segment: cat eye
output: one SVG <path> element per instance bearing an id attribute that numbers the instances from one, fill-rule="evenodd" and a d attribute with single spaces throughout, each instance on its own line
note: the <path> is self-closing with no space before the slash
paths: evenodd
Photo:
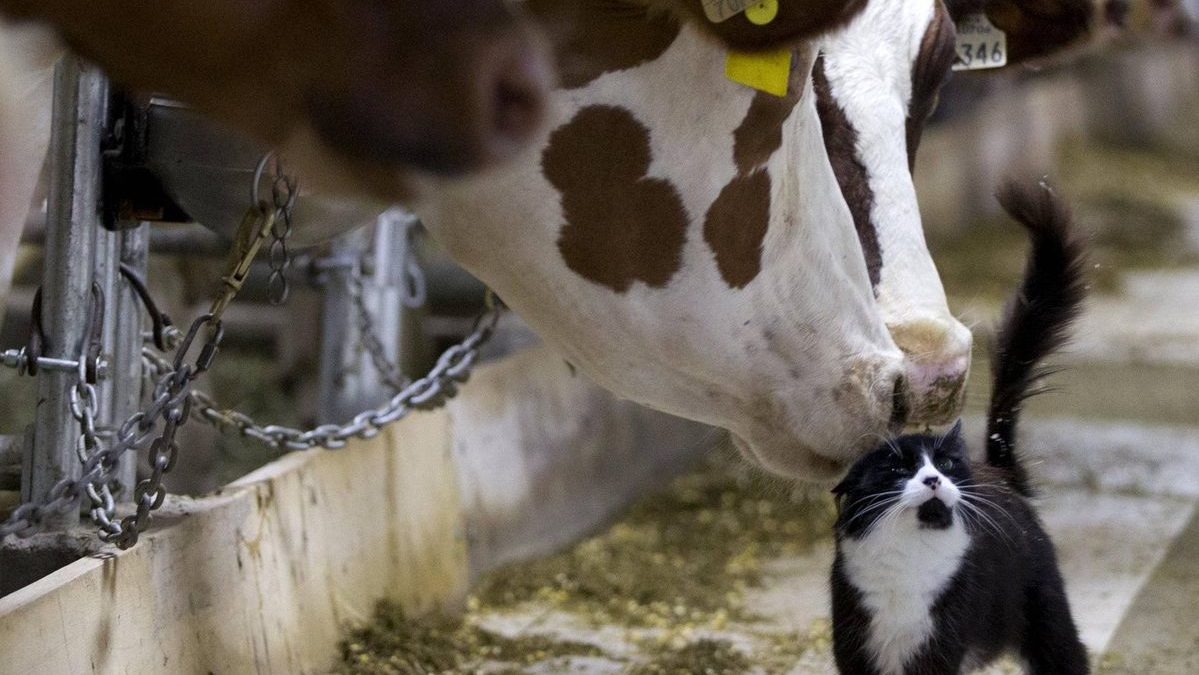
<path id="1" fill-rule="evenodd" d="M 901 475 L 908 473 L 908 469 L 900 466 L 896 466 L 891 468 L 891 472 L 894 474 Z"/>
<path id="2" fill-rule="evenodd" d="M 937 468 L 941 471 L 947 471 L 953 468 L 955 464 L 953 458 L 943 458 L 937 462 Z"/>

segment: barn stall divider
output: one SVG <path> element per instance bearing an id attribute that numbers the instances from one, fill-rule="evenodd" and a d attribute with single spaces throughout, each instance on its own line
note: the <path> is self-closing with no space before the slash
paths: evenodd
<path id="1" fill-rule="evenodd" d="M 344 627 L 367 618 L 379 598 L 395 599 L 414 612 L 454 607 L 478 573 L 506 561 L 555 549 L 597 527 L 617 509 L 686 467 L 712 440 L 710 429 L 614 399 L 524 334 L 518 321 L 490 302 L 460 341 L 442 354 L 428 374 L 411 382 L 402 377 L 401 335 L 413 331 L 401 307 L 419 303 L 425 289 L 411 249 L 414 220 L 405 214 L 322 210 L 297 200 L 298 184 L 267 151 L 240 144 L 168 100 L 131 103 L 112 92 L 98 70 L 68 58 L 56 73 L 49 193 L 40 239 L 46 260 L 25 347 L 2 352 L 3 364 L 38 378 L 37 419 L 25 435 L 0 439 L 0 491 L 20 487 L 20 507 L 0 509 L 0 647 L 6 672 L 314 672 L 331 667 Z M 375 221 L 373 235 L 352 232 L 306 266 L 322 277 L 323 289 L 318 427 L 306 430 L 262 423 L 223 408 L 200 388 L 224 337 L 224 313 L 247 280 L 277 303 L 287 299 L 293 218 Z M 147 221 L 231 222 L 240 211 L 242 226 L 223 230 L 234 242 L 221 290 L 206 314 L 177 328 L 167 324 L 146 281 L 148 254 L 173 250 L 198 255 L 230 244 L 190 230 L 159 231 Z M 189 459 L 174 437 L 190 421 L 261 441 L 281 457 L 212 494 L 170 498 L 162 485 L 166 474 Z M 498 332 L 507 350 L 486 342 Z"/>

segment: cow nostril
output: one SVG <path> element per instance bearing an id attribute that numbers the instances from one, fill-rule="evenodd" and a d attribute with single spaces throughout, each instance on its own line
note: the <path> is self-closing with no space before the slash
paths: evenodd
<path id="1" fill-rule="evenodd" d="M 910 392 L 907 380 L 904 375 L 900 374 L 896 379 L 892 395 L 892 412 L 889 424 L 890 428 L 895 431 L 901 430 L 906 424 L 910 414 Z"/>
<path id="2" fill-rule="evenodd" d="M 940 481 L 938 476 L 929 476 L 924 479 L 923 483 L 928 487 L 935 490 L 939 485 Z"/>
<path id="3" fill-rule="evenodd" d="M 540 127 L 544 117 L 546 98 L 552 77 L 544 56 L 538 49 L 521 47 L 505 60 L 492 85 L 490 93 L 492 110 L 491 129 L 496 141 L 504 147 L 500 149 L 501 154 L 518 147 L 530 139 Z"/>

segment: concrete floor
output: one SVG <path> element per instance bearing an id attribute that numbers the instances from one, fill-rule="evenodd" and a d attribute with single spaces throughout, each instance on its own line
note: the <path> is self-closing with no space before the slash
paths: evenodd
<path id="1" fill-rule="evenodd" d="M 1100 671 L 1169 675 L 1199 672 L 1199 607 L 1193 600 L 1199 596 L 1199 528 L 1194 499 L 1163 495 L 1096 493 L 1084 488 L 1047 486 L 1041 504 L 1041 513 L 1059 548 L 1062 569 L 1083 640 L 1101 666 Z M 596 627 L 571 614 L 532 604 L 515 611 L 484 611 L 476 617 L 483 627 L 511 637 L 540 635 L 594 644 L 614 658 L 581 657 L 550 659 L 527 669 L 533 673 L 625 673 L 645 644 L 706 638 L 728 641 L 749 656 L 751 661 L 768 660 L 780 637 L 790 636 L 809 645 L 799 658 L 788 664 L 775 663 L 750 672 L 813 675 L 834 672 L 829 639 L 827 577 L 832 558 L 832 544 L 821 545 L 808 555 L 770 560 L 764 587 L 750 591 L 747 602 L 764 620 L 717 630 L 698 630 L 682 636 L 651 629 L 629 629 L 615 625 Z M 1001 663 L 983 672 L 994 674 L 1018 671 L 1012 663 Z M 1145 651 L 1153 651 L 1152 661 L 1147 660 Z"/>

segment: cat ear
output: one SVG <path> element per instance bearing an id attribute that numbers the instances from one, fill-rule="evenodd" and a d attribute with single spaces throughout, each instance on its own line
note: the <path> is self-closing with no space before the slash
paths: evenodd
<path id="1" fill-rule="evenodd" d="M 831 489 L 831 493 L 839 497 L 845 495 L 849 490 L 849 478 L 848 476 Z"/>
<path id="2" fill-rule="evenodd" d="M 947 440 L 960 440 L 962 436 L 962 429 L 963 423 L 961 418 L 959 418 L 950 430 L 945 434 L 944 439 Z"/>

